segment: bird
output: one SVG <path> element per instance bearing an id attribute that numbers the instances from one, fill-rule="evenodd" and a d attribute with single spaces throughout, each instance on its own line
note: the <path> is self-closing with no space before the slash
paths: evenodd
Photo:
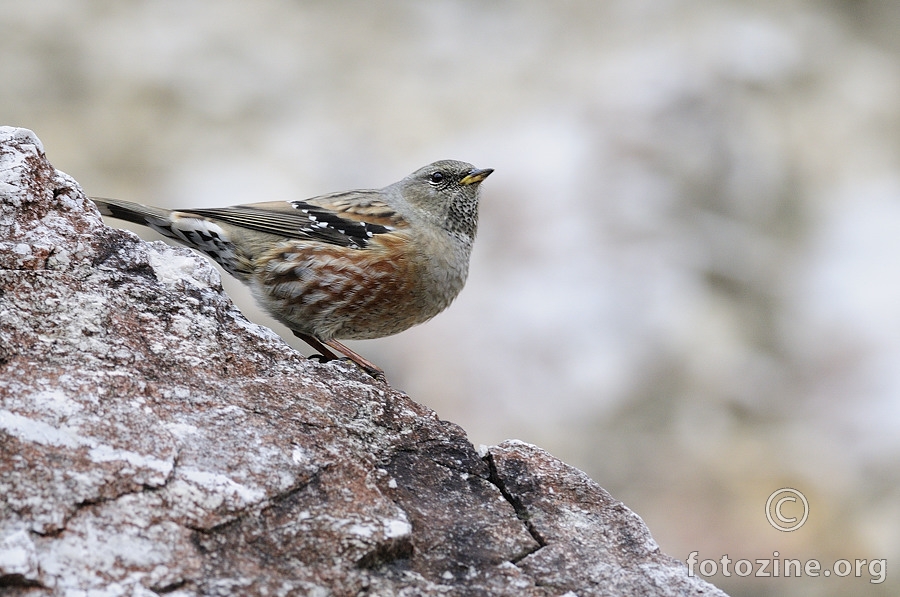
<path id="1" fill-rule="evenodd" d="M 329 361 L 343 355 L 375 378 L 384 378 L 384 371 L 339 341 L 371 339 L 392 335 L 429 320 L 447 308 L 462 290 L 468 274 L 471 251 L 477 230 L 480 184 L 494 171 L 456 160 L 442 160 L 429 164 L 387 187 L 331 193 L 306 199 L 259 202 L 219 208 L 168 209 L 114 199 L 90 197 L 102 215 L 146 226 L 178 242 L 208 255 L 231 275 L 247 285 L 261 307 Z"/>

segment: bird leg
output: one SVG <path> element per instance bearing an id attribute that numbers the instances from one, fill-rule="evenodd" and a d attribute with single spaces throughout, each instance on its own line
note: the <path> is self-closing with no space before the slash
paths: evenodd
<path id="1" fill-rule="evenodd" d="M 292 330 L 293 334 L 311 346 L 314 350 L 319 351 L 326 360 L 333 360 L 339 358 L 336 353 L 340 353 L 359 366 L 368 374 L 375 378 L 385 378 L 384 371 L 374 364 L 338 341 L 333 339 L 325 341 L 321 341 L 313 336 Z"/>
<path id="2" fill-rule="evenodd" d="M 292 330 L 293 334 L 302 340 L 323 356 L 324 361 L 333 360 L 339 358 L 335 353 L 330 350 L 322 343 L 318 339 L 313 336 L 305 334 Z"/>

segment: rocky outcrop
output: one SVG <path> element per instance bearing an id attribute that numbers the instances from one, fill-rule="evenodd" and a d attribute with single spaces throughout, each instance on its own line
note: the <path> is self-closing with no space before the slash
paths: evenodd
<path id="1" fill-rule="evenodd" d="M 536 447 L 512 440 L 476 453 L 462 429 L 349 364 L 305 359 L 271 331 L 246 321 L 223 292 L 215 269 L 188 250 L 143 241 L 129 232 L 108 228 L 76 182 L 47 163 L 39 139 L 25 129 L 0 128 L 0 591 L 5 595 L 484 595 L 723 595 L 660 550 L 639 518 L 583 474 Z"/>

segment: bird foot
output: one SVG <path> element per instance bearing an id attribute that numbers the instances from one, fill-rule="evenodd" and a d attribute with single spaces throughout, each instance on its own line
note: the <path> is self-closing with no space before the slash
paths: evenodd
<path id="1" fill-rule="evenodd" d="M 315 337 L 293 331 L 294 335 L 301 339 L 322 354 L 312 355 L 308 358 L 313 358 L 323 363 L 340 358 L 342 360 L 346 359 L 354 363 L 369 375 L 378 381 L 386 381 L 386 377 L 384 371 L 374 364 L 336 340 L 321 341 Z M 338 357 L 337 352 L 345 356 L 342 358 Z"/>

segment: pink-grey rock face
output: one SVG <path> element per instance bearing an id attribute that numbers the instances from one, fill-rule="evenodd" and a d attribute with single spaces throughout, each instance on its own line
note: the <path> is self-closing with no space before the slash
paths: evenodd
<path id="1" fill-rule="evenodd" d="M 658 550 L 642 520 L 585 476 L 534 446 L 510 441 L 477 455 L 462 429 L 344 362 L 322 364 L 302 357 L 273 333 L 245 320 L 222 291 L 216 270 L 188 250 L 144 242 L 129 232 L 107 228 L 76 182 L 47 163 L 39 140 L 29 131 L 4 127 L 0 129 L 0 592 L 4 595 L 469 595 L 723 595 Z"/>

